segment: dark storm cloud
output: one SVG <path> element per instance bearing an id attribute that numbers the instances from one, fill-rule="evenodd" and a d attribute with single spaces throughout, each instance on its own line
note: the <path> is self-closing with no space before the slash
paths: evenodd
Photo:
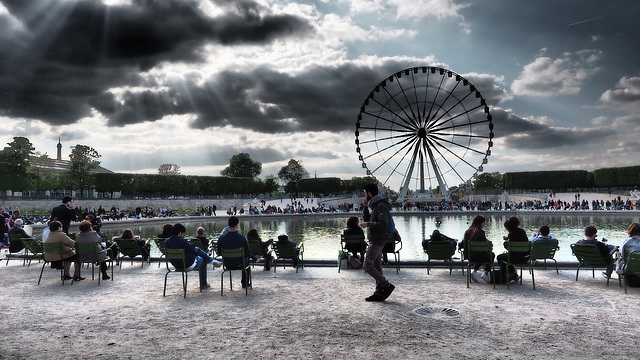
<path id="1" fill-rule="evenodd" d="M 93 105 L 110 120 L 109 125 L 116 126 L 159 119 L 166 115 L 195 114 L 196 118 L 190 125 L 194 128 L 203 129 L 231 125 L 238 128 L 267 133 L 281 133 L 303 131 L 341 131 L 354 129 L 357 115 L 364 100 L 376 85 L 390 74 L 407 67 L 406 63 L 388 61 L 375 68 L 361 67 L 351 64 L 335 67 L 316 66 L 305 72 L 294 75 L 263 67 L 242 71 L 225 71 L 207 80 L 203 86 L 188 79 L 177 80 L 169 90 L 158 92 L 124 93 L 124 103 L 112 96 L 103 96 Z M 153 106 L 153 113 L 146 112 L 143 106 Z"/>
<path id="2" fill-rule="evenodd" d="M 505 142 L 505 148 L 512 149 L 547 149 L 560 148 L 593 143 L 595 141 L 603 141 L 611 137 L 616 135 L 615 130 L 608 128 L 566 128 L 554 127 L 541 123 L 528 120 L 518 116 L 509 111 L 498 108 L 491 111 L 493 118 L 495 137 Z"/>
<path id="3" fill-rule="evenodd" d="M 216 18 L 209 17 L 202 13 L 194 1 L 178 0 L 151 1 L 147 0 L 134 1 L 131 5 L 105 6 L 98 1 L 16 0 L 4 0 L 2 3 L 10 12 L 0 17 L 0 48 L 12 50 L 0 58 L 0 115 L 38 119 L 55 125 L 68 124 L 90 115 L 91 105 L 97 106 L 104 114 L 117 113 L 122 115 L 141 114 L 143 120 L 153 120 L 158 115 L 142 109 L 132 110 L 131 103 L 126 103 L 122 109 L 115 109 L 108 101 L 107 89 L 125 86 L 136 87 L 142 82 L 138 74 L 163 62 L 199 63 L 203 61 L 200 51 L 203 45 L 213 43 L 229 45 L 268 43 L 282 36 L 298 36 L 313 30 L 303 19 L 292 16 L 274 15 L 248 1 L 242 2 L 240 8 Z M 151 100 L 148 94 L 143 94 L 143 103 Z M 123 121 L 117 118 L 110 121 L 117 124 Z M 133 101 L 131 94 L 125 101 Z"/>

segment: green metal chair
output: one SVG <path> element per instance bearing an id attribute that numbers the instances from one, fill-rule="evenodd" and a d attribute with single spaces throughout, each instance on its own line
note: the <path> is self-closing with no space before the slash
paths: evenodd
<path id="1" fill-rule="evenodd" d="M 25 256 L 29 251 L 32 255 L 28 259 L 27 266 L 29 267 L 33 259 L 34 258 L 38 258 L 39 263 L 42 258 L 44 258 L 44 254 L 42 244 L 38 239 L 31 237 L 27 238 L 22 238 L 21 240 L 25 247 Z"/>
<path id="2" fill-rule="evenodd" d="M 580 268 L 583 266 L 592 268 L 592 277 L 595 278 L 595 267 L 607 269 L 608 264 L 603 257 L 599 249 L 596 245 L 588 244 L 571 244 L 572 253 L 578 259 L 579 263 L 576 274 L 576 281 L 578 281 L 579 273 Z M 622 288 L 621 280 L 620 276 L 617 277 Z M 607 280 L 607 286 L 609 286 L 610 276 Z"/>
<path id="3" fill-rule="evenodd" d="M 452 258 L 455 253 L 455 249 L 450 242 L 440 241 L 428 241 L 426 247 L 425 252 L 428 256 L 427 261 L 427 271 L 430 275 L 431 260 L 442 260 L 449 264 L 450 274 L 452 274 L 453 262 Z"/>
<path id="4" fill-rule="evenodd" d="M 558 275 L 559 273 L 557 262 L 554 258 L 556 251 L 559 250 L 558 239 L 538 239 L 540 240 L 535 240 L 532 244 L 530 252 L 530 257 L 529 259 L 532 265 L 537 260 L 544 260 L 544 268 L 546 271 L 546 266 L 547 260 L 554 260 L 557 273 Z"/>
<path id="5" fill-rule="evenodd" d="M 27 265 L 27 263 L 26 250 L 22 250 L 13 252 L 10 250 L 12 246 L 10 246 L 6 255 L 6 261 L 7 259 L 6 265 L 8 265 L 9 261 L 11 258 L 11 254 L 16 254 L 22 252 L 24 253 L 23 260 L 23 266 Z M 8 233 L 9 237 L 10 244 L 15 243 L 22 243 L 22 234 L 9 234 Z"/>
<path id="6" fill-rule="evenodd" d="M 402 248 L 402 239 L 392 237 L 387 239 L 384 247 L 382 251 L 387 254 L 394 254 L 394 262 L 397 274 L 399 274 L 400 264 L 400 251 Z"/>
<path id="7" fill-rule="evenodd" d="M 242 271 L 247 280 L 245 287 L 245 295 L 248 295 L 248 288 L 252 288 L 251 265 L 247 263 L 247 256 L 245 255 L 244 248 L 227 249 L 223 248 L 221 250 L 223 272 L 221 274 L 221 296 L 223 296 L 224 282 L 224 273 L 229 271 L 229 277 L 230 289 L 233 290 L 232 271 L 234 270 L 238 270 Z"/>
<path id="8" fill-rule="evenodd" d="M 523 262 L 516 262 L 511 260 L 512 254 L 525 254 L 530 253 L 531 249 L 531 242 L 527 241 L 507 241 L 503 244 L 508 251 L 507 254 L 507 261 L 503 261 L 502 263 L 505 264 L 505 268 L 507 272 L 510 265 L 519 266 L 520 268 L 520 284 L 522 284 L 523 267 L 527 266 L 532 277 L 533 288 L 535 291 L 535 286 L 534 271 L 529 258 L 528 258 Z M 507 286 L 510 290 L 510 281 L 507 281 Z"/>
<path id="9" fill-rule="evenodd" d="M 48 243 L 44 242 L 46 243 L 42 243 L 43 250 L 43 254 L 49 253 L 52 254 L 59 254 L 62 260 L 64 259 L 65 251 L 64 244 L 60 242 Z M 46 257 L 42 256 L 44 257 L 44 261 L 38 282 L 38 285 L 40 285 L 41 280 L 44 269 L 46 265 L 52 263 L 46 260 Z M 63 266 L 60 270 L 60 277 L 62 281 L 62 285 L 64 286 L 65 280 Z M 71 283 L 73 285 L 73 277 Z"/>
<path id="10" fill-rule="evenodd" d="M 166 296 L 166 292 L 167 280 L 168 275 L 173 272 L 177 272 L 181 273 L 182 277 L 183 293 L 183 298 L 187 299 L 186 298 L 187 287 L 188 281 L 188 273 L 194 269 L 189 269 L 185 261 L 185 250 L 182 248 L 177 249 L 173 249 L 165 248 L 165 262 L 167 270 L 165 274 L 164 284 L 163 297 Z M 171 264 L 170 260 L 180 260 L 182 264 L 182 268 L 177 268 Z M 202 288 L 200 288 L 200 292 L 202 292 Z"/>
<path id="11" fill-rule="evenodd" d="M 268 270 L 267 269 L 267 262 L 272 260 L 273 249 L 267 248 L 265 252 L 262 247 L 261 242 L 257 240 L 248 240 L 249 247 L 252 254 L 260 256 L 264 258 L 264 271 Z M 254 268 L 257 261 L 250 258 L 250 262 Z"/>
<path id="12" fill-rule="evenodd" d="M 166 257 L 165 252 L 165 238 L 156 238 L 153 240 L 160 253 L 161 253 L 160 260 L 159 262 L 158 260 L 158 266 L 159 268 L 162 261 L 162 258 Z"/>
<path id="13" fill-rule="evenodd" d="M 363 234 L 348 235 L 341 234 L 341 248 L 344 253 L 352 252 L 355 247 L 358 250 L 354 252 L 361 254 L 360 255 L 361 261 L 364 261 L 367 245 L 365 237 L 363 232 Z M 340 274 L 340 264 L 338 264 L 338 271 Z M 347 261 L 347 266 L 351 266 L 350 265 Z"/>
<path id="14" fill-rule="evenodd" d="M 489 241 L 469 241 L 467 245 L 467 249 L 469 252 L 469 259 L 467 265 L 467 271 L 466 278 L 467 287 L 468 289 L 471 281 L 471 265 L 475 263 L 472 258 L 474 253 L 478 252 L 479 253 L 491 253 L 493 249 L 493 244 Z M 491 268 L 491 279 L 495 290 L 495 273 L 493 270 L 493 262 L 489 263 L 481 263 L 481 265 L 488 264 Z"/>
<path id="15" fill-rule="evenodd" d="M 100 251 L 96 243 L 80 243 L 76 242 L 75 247 L 76 252 L 78 260 L 81 264 L 90 264 L 92 272 L 92 280 L 96 279 L 95 278 L 95 267 L 96 263 L 106 263 L 110 264 L 111 274 L 111 279 L 113 282 L 113 259 L 108 256 L 102 261 L 98 260 Z M 98 284 L 100 287 L 101 276 L 98 276 Z"/>
<path id="16" fill-rule="evenodd" d="M 293 266 L 293 260 L 297 258 L 297 266 L 295 267 L 297 272 L 300 267 L 304 269 L 304 244 L 299 244 L 295 246 L 290 242 L 286 242 L 274 241 L 272 245 L 276 255 L 276 259 L 273 266 L 274 268 L 274 274 L 276 271 L 278 261 L 281 261 L 284 269 L 286 266 L 286 261 L 291 260 Z"/>
<path id="17" fill-rule="evenodd" d="M 640 251 L 632 251 L 629 255 L 628 259 L 625 264 L 626 264 L 625 270 L 623 275 L 625 294 L 627 294 L 627 275 L 633 275 L 640 276 Z"/>
<path id="18" fill-rule="evenodd" d="M 133 259 L 138 256 L 145 257 L 140 247 L 135 239 L 131 239 L 113 238 L 113 242 L 117 243 L 120 254 L 118 259 L 120 268 L 122 267 L 123 257 L 129 257 L 131 261 L 131 264 L 133 264 Z M 145 260 L 141 261 L 141 267 L 143 267 Z"/>

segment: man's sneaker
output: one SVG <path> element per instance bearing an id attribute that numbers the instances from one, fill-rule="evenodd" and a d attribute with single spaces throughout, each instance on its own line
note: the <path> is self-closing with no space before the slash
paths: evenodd
<path id="1" fill-rule="evenodd" d="M 204 290 L 209 288 L 212 286 L 208 283 L 204 284 L 200 286 L 200 290 Z"/>
<path id="2" fill-rule="evenodd" d="M 380 295 L 382 299 L 382 301 L 386 300 L 391 294 L 394 291 L 395 287 L 394 285 L 389 283 L 389 285 L 380 289 Z"/>
<path id="3" fill-rule="evenodd" d="M 607 279 L 611 278 L 609 277 L 611 276 L 608 276 L 606 272 L 602 272 L 603 277 Z"/>
<path id="4" fill-rule="evenodd" d="M 471 278 L 473 281 L 477 283 L 479 280 L 477 279 L 481 277 L 480 276 L 475 270 L 471 273 Z"/>
<path id="5" fill-rule="evenodd" d="M 484 271 L 480 276 L 485 282 L 490 283 L 491 281 L 490 275 L 488 273 L 484 273 Z"/>
<path id="6" fill-rule="evenodd" d="M 221 262 L 217 260 L 214 260 L 213 259 L 212 264 L 214 268 L 218 268 L 222 266 L 222 262 Z"/>
<path id="7" fill-rule="evenodd" d="M 111 279 L 109 275 L 105 274 L 103 275 L 102 276 L 102 280 L 107 280 Z"/>
<path id="8" fill-rule="evenodd" d="M 365 297 L 365 301 L 372 302 L 380 302 L 384 301 L 384 298 L 376 292 L 374 294 L 366 298 Z"/>

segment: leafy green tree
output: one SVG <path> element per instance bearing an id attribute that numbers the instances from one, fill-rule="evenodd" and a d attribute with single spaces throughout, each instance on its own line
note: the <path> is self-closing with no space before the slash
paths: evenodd
<path id="1" fill-rule="evenodd" d="M 299 180 L 310 176 L 301 163 L 291 158 L 288 163 L 288 164 L 282 167 L 278 173 L 279 178 L 286 183 L 295 183 Z"/>
<path id="2" fill-rule="evenodd" d="M 159 166 L 158 170 L 158 174 L 163 175 L 179 175 L 180 173 L 180 166 L 175 164 L 163 164 Z"/>
<path id="3" fill-rule="evenodd" d="M 499 190 L 503 188 L 503 179 L 502 175 L 498 172 L 492 172 L 490 173 L 484 173 L 480 174 L 474 182 L 474 188 L 477 190 Z"/>
<path id="4" fill-rule="evenodd" d="M 30 158 L 34 155 L 35 149 L 30 141 L 24 137 L 14 137 L 12 142 L 8 143 L 6 147 L 0 152 L 0 168 L 3 186 L 3 190 L 16 190 L 20 191 L 30 189 L 30 179 L 28 175 L 28 169 L 31 163 Z"/>
<path id="5" fill-rule="evenodd" d="M 241 153 L 231 157 L 230 161 L 230 165 L 221 171 L 221 175 L 229 177 L 238 177 L 255 178 L 261 173 L 262 169 L 262 163 L 252 160 L 248 153 Z"/>
<path id="6" fill-rule="evenodd" d="M 72 187 L 74 189 L 78 189 L 82 191 L 93 188 L 94 184 L 94 177 L 91 173 L 100 166 L 100 160 L 101 155 L 93 148 L 85 145 L 78 145 L 71 147 L 72 150 L 70 156 L 70 167 L 65 173 L 65 184 Z"/>
<path id="7" fill-rule="evenodd" d="M 271 195 L 279 189 L 279 185 L 274 175 L 267 175 L 264 182 L 263 193 L 267 193 Z"/>

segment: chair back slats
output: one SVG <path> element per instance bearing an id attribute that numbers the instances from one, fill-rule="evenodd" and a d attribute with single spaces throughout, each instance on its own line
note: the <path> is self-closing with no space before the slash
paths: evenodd
<path id="1" fill-rule="evenodd" d="M 625 273 L 640 273 L 640 251 L 635 250 L 637 251 L 632 251 L 629 255 L 629 257 L 626 263 L 626 266 Z"/>
<path id="2" fill-rule="evenodd" d="M 292 243 L 288 242 L 284 242 L 274 241 L 273 246 L 274 250 L 278 258 L 293 258 L 297 256 L 296 252 L 295 247 Z"/>
<path id="3" fill-rule="evenodd" d="M 579 261 L 581 265 L 592 267 L 607 267 L 607 264 L 596 245 L 588 244 L 571 244 L 571 248 L 573 253 Z"/>
<path id="4" fill-rule="evenodd" d="M 451 258 L 455 252 L 455 248 L 451 244 L 450 242 L 437 242 L 431 241 L 427 242 L 427 246 L 426 251 L 429 259 L 438 260 L 447 260 Z"/>
<path id="5" fill-rule="evenodd" d="M 530 253 L 530 260 L 545 259 L 553 259 L 556 252 L 559 248 L 557 239 L 541 239 L 533 242 Z"/>

